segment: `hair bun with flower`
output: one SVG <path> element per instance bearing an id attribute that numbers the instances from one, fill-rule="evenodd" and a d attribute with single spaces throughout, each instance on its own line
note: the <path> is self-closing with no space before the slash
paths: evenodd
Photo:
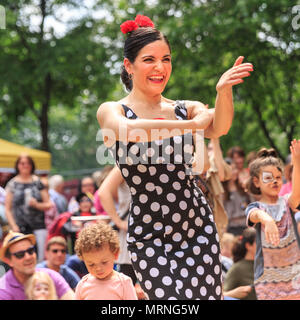
<path id="1" fill-rule="evenodd" d="M 149 17 L 141 15 L 137 15 L 135 19 L 136 20 L 128 20 L 121 24 L 120 27 L 122 33 L 126 34 L 138 29 L 140 27 L 149 27 L 154 28 L 155 26 L 151 19 Z"/>

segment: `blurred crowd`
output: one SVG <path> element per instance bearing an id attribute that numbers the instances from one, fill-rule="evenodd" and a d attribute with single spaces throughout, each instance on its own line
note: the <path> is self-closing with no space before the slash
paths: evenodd
<path id="1" fill-rule="evenodd" d="M 25 235 L 24 239 L 31 240 L 26 235 L 35 235 L 34 241 L 37 267 L 57 271 L 65 280 L 73 292 L 80 280 L 88 274 L 88 269 L 75 244 L 79 233 L 83 228 L 100 221 L 117 231 L 119 244 L 119 252 L 113 264 L 114 269 L 128 276 L 132 281 L 137 299 L 147 299 L 147 295 L 142 291 L 135 273 L 131 265 L 126 242 L 127 224 L 131 199 L 129 187 L 124 180 L 118 167 L 109 165 L 89 176 L 85 176 L 79 181 L 77 194 L 68 199 L 65 192 L 65 181 L 62 175 L 44 176 L 36 176 L 34 160 L 27 155 L 22 155 L 16 160 L 14 176 L 2 174 L 0 182 L 0 231 L 1 247 L 9 246 L 8 242 L 15 243 L 17 235 Z M 220 241 L 224 296 L 228 299 L 242 299 L 255 300 L 256 296 L 253 286 L 254 278 L 254 259 L 256 250 L 255 229 L 246 226 L 245 210 L 249 203 L 258 200 L 257 196 L 250 193 L 247 186 L 249 178 L 249 165 L 256 155 L 254 151 L 247 154 L 237 145 L 229 149 L 226 154 L 222 150 L 218 139 L 211 139 L 206 147 L 204 172 L 197 177 L 198 185 L 206 196 L 212 209 Z M 62 294 L 55 291 L 48 274 L 37 271 L 26 285 L 26 299 L 33 299 L 31 287 L 35 281 L 49 282 L 48 289 L 53 299 L 61 298 Z M 291 192 L 292 165 L 290 155 L 285 162 L 284 183 L 280 192 L 280 196 Z M 12 266 L 0 257 L 0 277 L 9 271 Z M 22 251 L 20 255 L 32 254 L 30 247 Z M 4 239 L 11 233 L 9 240 Z M 67 298 L 74 297 L 67 294 Z"/>

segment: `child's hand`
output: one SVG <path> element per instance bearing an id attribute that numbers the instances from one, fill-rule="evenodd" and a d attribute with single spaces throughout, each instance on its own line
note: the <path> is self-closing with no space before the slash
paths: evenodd
<path id="1" fill-rule="evenodd" d="M 252 288 L 250 285 L 246 285 L 248 286 L 241 286 L 234 289 L 230 291 L 230 297 L 237 298 L 235 299 L 240 299 L 244 298 L 251 292 Z M 228 294 L 223 294 L 226 295 Z"/>
<path id="2" fill-rule="evenodd" d="M 136 283 L 135 286 L 135 290 L 139 301 L 140 300 L 145 300 L 147 299 L 147 295 L 145 293 L 142 289 L 139 283 Z"/>
<path id="3" fill-rule="evenodd" d="M 265 233 L 266 241 L 275 246 L 279 245 L 279 242 L 280 240 L 278 228 L 275 221 L 272 218 L 266 222 L 265 223 Z"/>
<path id="4" fill-rule="evenodd" d="M 293 139 L 293 142 L 292 140 L 290 148 L 292 159 L 292 164 L 295 165 L 296 163 L 300 163 L 300 140 Z"/>

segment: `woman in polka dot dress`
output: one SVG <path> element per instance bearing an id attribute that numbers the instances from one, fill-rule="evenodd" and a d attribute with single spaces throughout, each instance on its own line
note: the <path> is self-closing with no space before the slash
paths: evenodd
<path id="1" fill-rule="evenodd" d="M 191 170 L 195 152 L 193 134 L 200 129 L 204 130 L 205 137 L 217 137 L 227 133 L 231 125 L 233 115 L 232 86 L 241 82 L 252 68 L 251 63 L 242 63 L 243 57 L 237 59 L 234 66 L 222 75 L 217 85 L 217 96 L 215 108 L 208 110 L 201 102 L 183 101 L 173 101 L 165 98 L 161 95 L 169 79 L 171 72 L 171 52 L 169 43 L 165 36 L 152 25 L 145 25 L 146 17 L 137 16 L 135 21 L 129 21 L 125 23 L 130 32 L 124 47 L 124 66 L 121 77 L 130 95 L 117 102 L 106 102 L 99 107 L 97 117 L 102 131 L 104 142 L 114 157 L 130 189 L 132 197 L 127 240 L 133 266 L 143 289 L 151 299 L 222 299 L 221 270 L 219 256 L 219 241 L 211 210 L 201 190 L 197 185 Z"/>

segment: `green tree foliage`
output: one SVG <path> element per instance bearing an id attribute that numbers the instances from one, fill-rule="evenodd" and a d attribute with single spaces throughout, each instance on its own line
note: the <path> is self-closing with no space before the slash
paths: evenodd
<path id="1" fill-rule="evenodd" d="M 245 82 L 234 89 L 235 95 L 235 108 L 236 112 L 234 122 L 230 132 L 227 136 L 222 138 L 222 142 L 225 148 L 238 144 L 244 147 L 247 152 L 262 146 L 275 147 L 282 157 L 289 152 L 288 146 L 292 138 L 300 135 L 299 98 L 300 91 L 299 84 L 300 70 L 299 66 L 300 56 L 300 30 L 293 29 L 292 22 L 294 17 L 292 9 L 299 1 L 287 0 L 242 0 L 196 1 L 175 1 L 169 2 L 159 1 L 157 8 L 161 9 L 157 14 L 159 25 L 164 29 L 172 44 L 175 56 L 173 78 L 169 87 L 169 94 L 189 99 L 197 99 L 214 105 L 215 85 L 222 72 L 230 67 L 237 56 L 243 55 L 247 61 L 252 62 L 254 66 L 254 73 Z M 187 84 L 178 86 L 179 78 L 181 83 Z"/>
<path id="2" fill-rule="evenodd" d="M 64 23 L 65 29 L 62 35 L 57 33 L 53 28 L 46 28 L 46 22 L 52 19 L 58 22 L 60 18 L 58 15 L 61 10 L 66 14 L 68 10 L 83 9 L 79 1 L 60 1 L 56 0 L 26 1 L 13 2 L 7 1 L 3 4 L 7 13 L 7 26 L 5 32 L 0 32 L 0 71 L 2 76 L 0 80 L 0 101 L 2 112 L 8 120 L 14 122 L 16 126 L 21 116 L 31 115 L 39 123 L 41 136 L 41 149 L 49 151 L 49 132 L 51 125 L 49 121 L 49 115 L 53 107 L 67 108 L 71 112 L 75 105 L 88 93 L 91 97 L 95 96 L 97 100 L 107 98 L 115 79 L 110 73 L 110 68 L 104 64 L 109 60 L 100 32 L 105 20 L 97 24 L 89 15 L 85 14 Z M 62 128 L 65 124 L 62 118 L 60 122 Z"/>

